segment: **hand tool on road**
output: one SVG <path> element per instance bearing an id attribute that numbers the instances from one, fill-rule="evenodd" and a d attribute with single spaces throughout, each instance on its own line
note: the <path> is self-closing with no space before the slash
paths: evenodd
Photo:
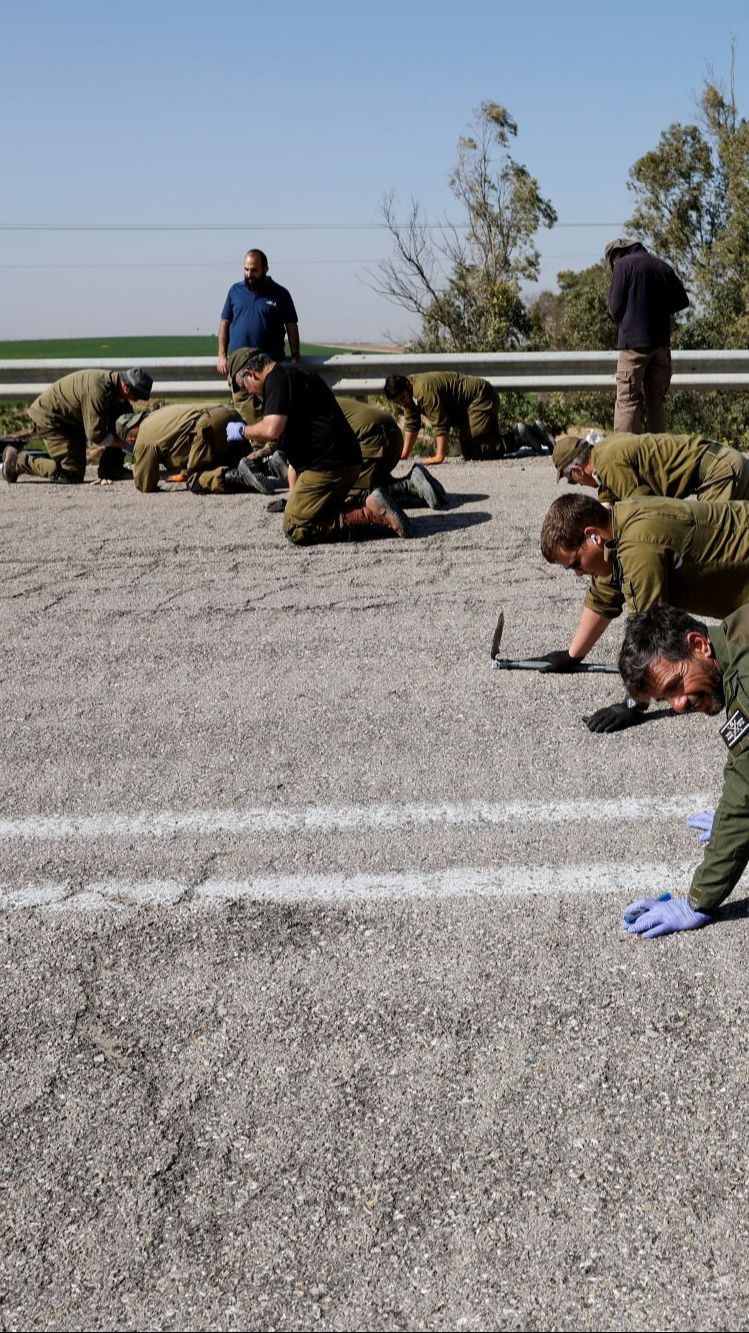
<path id="1" fill-rule="evenodd" d="M 550 664 L 542 659 L 521 659 L 499 658 L 499 650 L 505 623 L 504 612 L 500 612 L 491 647 L 491 664 L 492 668 L 504 670 L 534 670 L 548 673 Z M 613 665 L 581 662 L 571 670 L 570 674 L 591 673 L 603 673 L 618 674 L 618 668 Z"/>

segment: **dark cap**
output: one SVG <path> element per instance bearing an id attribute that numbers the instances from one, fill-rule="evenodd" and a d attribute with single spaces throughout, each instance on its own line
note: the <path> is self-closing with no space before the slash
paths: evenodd
<path id="1" fill-rule="evenodd" d="M 232 383 L 237 383 L 237 378 L 247 365 L 251 357 L 255 355 L 259 349 L 248 347 L 242 347 L 234 350 L 229 356 L 227 362 L 227 366 L 229 377 Z"/>
<path id="2" fill-rule="evenodd" d="M 132 368 L 121 373 L 121 378 L 131 391 L 134 398 L 138 400 L 146 400 L 150 397 L 153 381 L 151 376 L 141 368 Z"/>
<path id="3" fill-rule="evenodd" d="M 616 252 L 627 250 L 637 242 L 630 238 L 621 237 L 609 242 L 605 247 L 604 254 L 604 258 L 613 268 L 613 256 Z"/>

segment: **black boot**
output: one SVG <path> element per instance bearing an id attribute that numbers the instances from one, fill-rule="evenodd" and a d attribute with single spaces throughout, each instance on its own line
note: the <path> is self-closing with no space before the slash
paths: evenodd
<path id="1" fill-rule="evenodd" d="M 500 438 L 504 451 L 502 458 L 509 459 L 526 457 L 531 453 L 538 452 L 537 448 L 525 434 L 525 428 L 519 424 L 516 430 L 511 430 L 503 432 Z"/>
<path id="2" fill-rule="evenodd" d="M 57 470 L 49 479 L 52 483 L 70 485 L 75 485 L 83 483 L 84 478 L 68 471 L 58 465 Z"/>
<path id="3" fill-rule="evenodd" d="M 535 421 L 530 425 L 523 423 L 518 423 L 517 432 L 523 444 L 530 448 L 534 454 L 546 456 L 553 452 L 554 441 L 541 422 Z"/>
<path id="4" fill-rule="evenodd" d="M 281 451 L 277 450 L 266 459 L 262 460 L 264 465 L 263 470 L 266 475 L 279 481 L 286 487 L 288 484 L 288 475 L 289 467 L 288 462 L 285 456 Z"/>
<path id="5" fill-rule="evenodd" d="M 447 496 L 443 488 L 423 465 L 415 464 L 407 476 L 390 482 L 385 489 L 390 497 L 406 508 L 414 503 L 423 504 L 431 510 L 444 510 L 447 506 Z"/>
<path id="6" fill-rule="evenodd" d="M 275 487 L 255 468 L 250 464 L 246 458 L 242 458 L 235 469 L 227 469 L 224 474 L 223 481 L 225 489 L 229 491 L 243 491 L 247 490 L 266 495 L 271 495 L 275 493 Z"/>

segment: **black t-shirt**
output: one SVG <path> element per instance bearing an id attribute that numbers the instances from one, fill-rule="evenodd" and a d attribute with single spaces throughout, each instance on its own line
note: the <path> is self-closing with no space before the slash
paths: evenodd
<path id="1" fill-rule="evenodd" d="M 268 373 L 263 386 L 264 416 L 281 415 L 289 419 L 279 446 L 297 472 L 307 469 L 335 470 L 363 462 L 358 441 L 332 391 L 316 373 L 295 365 L 278 364 Z"/>

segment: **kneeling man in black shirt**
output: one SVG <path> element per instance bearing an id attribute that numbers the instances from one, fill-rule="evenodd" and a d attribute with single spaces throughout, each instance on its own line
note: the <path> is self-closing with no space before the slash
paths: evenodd
<path id="1" fill-rule="evenodd" d="M 241 427 L 243 438 L 255 446 L 246 459 L 249 464 L 280 449 L 289 461 L 289 496 L 284 513 L 283 532 L 294 544 L 309 544 L 388 532 L 403 538 L 412 535 L 408 518 L 381 488 L 365 494 L 357 484 L 364 467 L 360 446 L 330 388 L 317 374 L 295 364 L 278 363 L 263 352 L 254 353 L 235 378 L 240 388 L 263 400 L 263 416 L 260 421 Z M 235 432 L 240 428 L 235 422 L 230 429 Z"/>

